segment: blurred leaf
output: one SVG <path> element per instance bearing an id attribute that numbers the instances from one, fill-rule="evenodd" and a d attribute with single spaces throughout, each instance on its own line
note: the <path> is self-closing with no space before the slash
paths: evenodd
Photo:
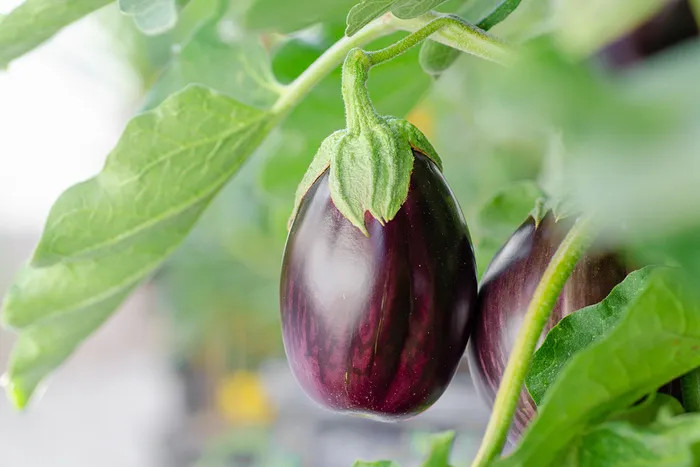
<path id="1" fill-rule="evenodd" d="M 572 357 L 545 395 L 535 418 L 530 424 L 513 453 L 494 465 L 549 465 L 556 461 L 577 437 L 592 425 L 600 422 L 612 412 L 628 406 L 667 382 L 700 365 L 700 308 L 697 303 L 689 299 L 681 281 L 675 271 L 658 270 L 651 275 L 644 288 L 630 304 L 616 327 L 607 334 Z"/>
<path id="2" fill-rule="evenodd" d="M 612 414 L 606 421 L 626 422 L 637 425 L 647 425 L 657 420 L 661 413 L 674 415 L 679 415 L 685 412 L 681 403 L 674 397 L 663 393 L 657 392 L 651 394 L 640 403 L 634 405 L 626 409 Z"/>
<path id="3" fill-rule="evenodd" d="M 445 2 L 445 0 L 362 0 L 354 6 L 350 10 L 347 16 L 347 21 L 346 35 L 351 36 L 373 20 L 378 17 L 391 10 L 394 15 L 400 18 L 407 19 L 413 18 L 422 15 L 440 4 Z"/>
<path id="4" fill-rule="evenodd" d="M 214 196 L 256 147 L 269 129 L 269 116 L 263 112 L 201 87 L 192 86 L 166 100 L 157 108 L 132 119 L 99 175 L 64 192 L 53 206 L 40 242 L 29 265 L 20 272 L 4 300 L 2 317 L 5 324 L 20 330 L 18 341 L 10 359 L 8 395 L 18 407 L 23 407 L 42 378 L 72 352 L 76 346 L 110 315 L 127 294 L 163 261 L 181 242 Z"/>
<path id="5" fill-rule="evenodd" d="M 493 33 L 498 37 L 514 42 L 522 42 L 549 32 L 552 28 L 552 21 L 553 11 L 557 3 L 549 0 L 522 0 L 514 11 L 503 21 L 493 27 Z M 482 4 L 489 0 L 482 0 Z"/>
<path id="6" fill-rule="evenodd" d="M 386 460 L 378 461 L 365 461 L 357 460 L 353 465 L 353 467 L 400 467 L 396 462 Z"/>
<path id="7" fill-rule="evenodd" d="M 26 0 L 6 16 L 0 16 L 0 69 L 7 67 L 10 61 L 33 49 L 51 37 L 64 27 L 103 6 L 108 4 L 111 0 Z"/>
<path id="8" fill-rule="evenodd" d="M 211 21 L 202 26 L 176 54 L 168 67 L 148 93 L 146 107 L 150 108 L 156 105 L 172 93 L 192 83 L 203 84 L 232 97 L 243 103 L 260 108 L 265 108 L 271 105 L 279 95 L 279 86 L 272 75 L 268 54 L 257 39 L 243 36 L 228 40 L 222 38 L 218 26 L 218 21 Z"/>
<path id="9" fill-rule="evenodd" d="M 424 467 L 450 467 L 449 460 L 450 455 L 455 436 L 455 431 L 445 431 L 447 432 L 432 435 L 430 441 L 430 450 L 426 459 L 421 465 Z"/>
<path id="10" fill-rule="evenodd" d="M 175 0 L 118 0 L 119 8 L 123 13 L 132 17 L 135 23 L 140 30 L 147 34 L 153 35 L 162 33 L 172 28 L 175 24 L 177 20 L 177 10 Z"/>
<path id="11" fill-rule="evenodd" d="M 476 249 L 477 270 L 483 272 L 496 253 L 517 228 L 521 224 L 525 221 L 539 199 L 544 195 L 541 189 L 532 181 L 521 181 L 513 184 L 494 195 L 481 209 L 472 225 L 475 235 L 474 241 Z"/>
<path id="12" fill-rule="evenodd" d="M 488 30 L 504 20 L 517 8 L 521 1 L 522 0 L 502 0 L 494 5 L 494 2 L 488 2 L 491 6 L 486 15 L 485 15 L 478 21 L 477 26 L 485 30 Z"/>
<path id="13" fill-rule="evenodd" d="M 574 444 L 567 455 L 565 465 L 584 467 L 649 466 L 696 466 L 700 460 L 700 454 L 697 447 L 700 442 L 700 414 L 688 414 L 672 417 L 666 415 L 646 427 L 623 422 L 608 422 L 591 429 Z"/>
<path id="14" fill-rule="evenodd" d="M 564 318 L 548 332 L 544 341 L 533 357 L 526 381 L 528 390 L 536 404 L 540 404 L 547 391 L 567 364 L 575 355 L 613 330 L 628 308 L 633 305 L 639 294 L 646 290 L 653 268 L 648 267 L 629 274 L 625 280 L 614 288 L 606 298 L 599 303 L 583 308 Z"/>
<path id="15" fill-rule="evenodd" d="M 553 22 L 553 27 L 558 40 L 565 49 L 579 56 L 587 55 L 604 45 L 636 27 L 655 14 L 666 4 L 668 0 L 620 0 L 613 2 L 606 0 L 590 0 L 586 2 L 582 2 L 575 0 L 563 0 L 554 3 Z"/>
<path id="16" fill-rule="evenodd" d="M 461 55 L 461 51 L 431 40 L 426 40 L 420 48 L 419 59 L 421 66 L 428 74 L 435 76 L 439 75 L 453 64 L 456 59 Z"/>
<path id="17" fill-rule="evenodd" d="M 526 134 L 548 125 L 561 132 L 563 146 L 562 179 L 575 210 L 595 213 L 605 241 L 642 246 L 647 242 L 654 244 L 660 252 L 665 241 L 676 235 L 687 235 L 684 245 L 697 253 L 698 247 L 689 240 L 700 225 L 700 161 L 697 135 L 700 130 L 700 87 L 696 85 L 700 70 L 700 41 L 691 42 L 649 60 L 626 73 L 606 76 L 590 64 L 572 62 L 541 41 L 524 50 L 522 60 L 508 75 L 480 63 L 471 64 L 470 100 L 468 104 L 478 109 L 485 120 L 497 123 L 499 128 L 516 128 Z M 669 242 L 669 252 L 676 260 L 690 264 L 690 258 L 700 256 L 690 250 L 680 257 Z"/>
<path id="18" fill-rule="evenodd" d="M 321 55 L 325 49 L 327 44 L 319 42 L 314 42 L 299 38 L 293 38 L 282 44 L 274 53 L 272 60 L 272 68 L 274 76 L 283 83 L 289 83 L 297 77 Z"/>
<path id="19" fill-rule="evenodd" d="M 285 33 L 300 30 L 319 22 L 330 23 L 336 22 L 344 19 L 348 11 L 358 0 L 336 0 L 330 1 L 324 0 L 285 1 L 275 0 L 253 0 L 244 17 L 245 26 L 257 30 L 266 29 Z"/>

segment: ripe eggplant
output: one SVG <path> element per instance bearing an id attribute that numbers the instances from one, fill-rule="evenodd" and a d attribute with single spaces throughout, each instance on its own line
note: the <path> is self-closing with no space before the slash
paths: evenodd
<path id="1" fill-rule="evenodd" d="M 623 69 L 637 64 L 658 53 L 684 42 L 696 39 L 700 32 L 689 0 L 671 0 L 666 3 L 657 14 L 644 23 L 607 46 L 598 54 L 604 64 L 611 69 Z"/>
<path id="2" fill-rule="evenodd" d="M 474 256 L 466 224 L 457 202 L 436 165 L 421 153 L 414 151 L 414 164 L 407 198 L 394 218 L 383 225 L 368 213 L 364 216 L 368 237 L 337 210 L 330 196 L 328 170 L 319 177 L 304 196 L 290 230 L 284 255 L 281 283 L 281 308 L 283 339 L 289 363 L 298 382 L 312 399 L 334 410 L 363 414 L 386 420 L 405 418 L 425 410 L 439 398 L 453 376 L 467 343 L 477 290 Z"/>
<path id="3" fill-rule="evenodd" d="M 537 224 L 531 216 L 521 225 L 495 256 L 484 274 L 478 295 L 478 301 L 468 353 L 470 372 L 478 392 L 485 401 L 492 405 L 516 337 L 533 294 L 549 262 L 571 224 L 565 221 L 555 222 L 553 214 L 549 213 Z M 565 285 L 557 301 L 552 314 L 543 332 L 542 339 L 550 329 L 564 317 L 581 308 L 599 302 L 608 295 L 612 288 L 625 278 L 627 271 L 616 255 L 610 253 L 592 252 L 583 256 Z M 510 442 L 515 442 L 534 415 L 535 405 L 524 387 L 509 435 Z"/>

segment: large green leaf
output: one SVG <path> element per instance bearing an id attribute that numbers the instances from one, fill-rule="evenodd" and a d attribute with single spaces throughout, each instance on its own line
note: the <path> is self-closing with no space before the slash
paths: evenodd
<path id="1" fill-rule="evenodd" d="M 667 466 L 684 467 L 697 466 L 700 461 L 700 453 L 698 449 L 700 442 L 700 414 L 688 414 L 672 417 L 662 415 L 659 420 L 644 427 L 624 422 L 610 422 L 602 424 L 585 433 L 570 450 L 563 465 L 568 466 L 587 467 Z"/>
<path id="2" fill-rule="evenodd" d="M 14 59 L 31 50 L 51 37 L 64 27 L 76 20 L 109 3 L 112 0 L 27 0 L 4 17 L 0 17 L 0 68 L 4 68 Z"/>
<path id="3" fill-rule="evenodd" d="M 526 381 L 527 387 L 534 401 L 539 405 L 547 390 L 573 356 L 605 335 L 614 328 L 629 306 L 633 304 L 639 293 L 645 290 L 654 267 L 648 267 L 631 273 L 624 281 L 614 288 L 606 298 L 599 303 L 584 308 L 562 319 L 555 327 L 550 330 L 541 346 L 534 355 Z"/>
<path id="4" fill-rule="evenodd" d="M 155 109 L 134 118 L 128 125 L 100 174 L 67 190 L 53 206 L 41 240 L 29 265 L 20 272 L 4 300 L 2 316 L 4 323 L 19 330 L 18 342 L 10 358 L 8 394 L 17 406 L 23 407 L 42 378 L 65 359 L 79 343 L 107 318 L 130 291 L 160 264 L 182 241 L 211 200 L 257 146 L 271 126 L 268 114 L 205 88 L 192 86 L 171 97 Z"/>
<path id="5" fill-rule="evenodd" d="M 270 29 L 282 32 L 291 32 L 305 28 L 319 22 L 330 23 L 344 19 L 350 9 L 358 0 L 306 0 L 299 2 L 280 0 L 253 0 L 245 14 L 244 18 L 246 26 L 252 29 Z"/>
<path id="6" fill-rule="evenodd" d="M 603 337 L 575 355 L 565 367 L 547 392 L 538 410 L 538 414 L 528 428 L 515 451 L 495 465 L 541 466 L 554 465 L 571 443 L 581 434 L 606 418 L 610 413 L 628 406 L 665 383 L 700 365 L 700 306 L 688 297 L 676 271 L 660 270 L 654 272 L 628 308 L 616 327 Z"/>

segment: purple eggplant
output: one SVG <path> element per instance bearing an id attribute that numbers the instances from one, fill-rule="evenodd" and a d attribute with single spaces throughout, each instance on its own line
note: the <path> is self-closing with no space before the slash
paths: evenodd
<path id="1" fill-rule="evenodd" d="M 537 225 L 532 216 L 520 226 L 495 256 L 484 274 L 478 296 L 478 301 L 468 354 L 470 372 L 479 394 L 492 405 L 516 337 L 533 294 L 549 262 L 571 224 L 565 221 L 556 222 L 550 212 Z M 584 254 L 562 290 L 542 337 L 564 317 L 581 308 L 599 302 L 608 295 L 612 288 L 625 278 L 627 270 L 615 254 L 597 252 Z M 523 388 L 508 439 L 514 442 L 534 415 L 536 406 L 525 389 Z"/>
<path id="2" fill-rule="evenodd" d="M 654 55 L 686 41 L 695 40 L 700 32 L 689 0 L 671 0 L 666 3 L 656 15 L 607 46 L 598 54 L 604 64 L 611 69 L 621 69 L 635 65 Z"/>
<path id="3" fill-rule="evenodd" d="M 414 150 L 414 164 L 407 198 L 395 217 L 383 225 L 369 214 L 365 214 L 366 236 L 337 210 L 330 196 L 328 171 L 324 172 L 305 195 L 290 230 L 284 256 L 281 283 L 281 311 L 284 345 L 291 368 L 297 380 L 310 397 L 321 404 L 337 411 L 359 413 L 386 420 L 405 418 L 425 410 L 440 397 L 453 376 L 467 343 L 477 290 L 474 256 L 466 224 L 457 202 L 436 165 L 428 158 Z"/>

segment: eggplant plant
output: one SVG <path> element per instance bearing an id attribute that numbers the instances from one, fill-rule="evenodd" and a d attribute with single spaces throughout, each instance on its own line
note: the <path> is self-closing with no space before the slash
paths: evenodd
<path id="1" fill-rule="evenodd" d="M 248 0 L 128 0 L 102 12 L 127 25 L 135 68 L 147 84 L 141 110 L 127 125 L 99 174 L 66 190 L 53 205 L 34 253 L 3 296 L 1 322 L 17 334 L 7 365 L 5 390 L 13 406 L 24 410 L 43 381 L 79 348 L 141 283 L 152 277 L 178 312 L 198 319 L 173 320 L 204 340 L 231 307 L 248 310 L 250 321 L 270 319 L 281 335 L 289 367 L 305 393 L 326 409 L 400 423 L 429 409 L 448 387 L 461 360 L 469 360 L 469 376 L 492 410 L 479 447 L 470 458 L 450 460 L 450 448 L 462 436 L 451 431 L 435 437 L 424 466 L 668 465 L 700 465 L 700 295 L 696 284 L 700 269 L 700 40 L 700 1 L 539 1 L 501 0 Z M 0 18 L 0 65 L 5 68 L 76 20 L 110 3 L 106 0 L 28 0 Z M 357 462 L 358 466 L 388 466 L 395 462 Z M 224 311 L 209 321 L 214 302 Z"/>

